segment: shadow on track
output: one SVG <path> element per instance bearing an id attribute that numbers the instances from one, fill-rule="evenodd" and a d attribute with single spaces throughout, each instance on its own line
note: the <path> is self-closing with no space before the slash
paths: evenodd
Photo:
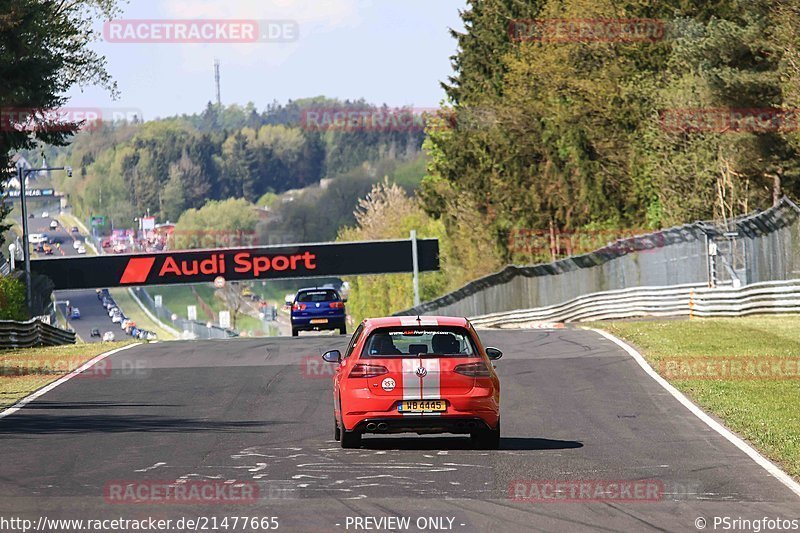
<path id="1" fill-rule="evenodd" d="M 89 414 L 80 416 L 68 415 L 22 414 L 24 415 L 13 415 L 0 421 L 0 435 L 74 434 L 99 433 L 147 432 L 168 433 L 194 433 L 198 432 L 217 433 L 266 433 L 266 428 L 286 422 L 272 422 L 260 420 L 225 421 L 134 415 L 105 415 Z"/>
<path id="2" fill-rule="evenodd" d="M 476 449 L 468 437 L 411 437 L 405 436 L 396 438 L 378 437 L 367 435 L 362 441 L 362 448 L 376 450 L 471 450 Z M 521 437 L 502 437 L 499 450 L 549 450 L 572 449 L 584 447 L 581 442 L 576 441 Z"/>
<path id="3" fill-rule="evenodd" d="M 78 402 L 53 402 L 38 400 L 25 406 L 25 410 L 33 409 L 40 410 L 58 410 L 63 409 L 70 410 L 85 409 L 126 408 L 157 407 L 181 407 L 181 405 L 175 404 L 139 403 L 117 402 L 94 401 Z"/>

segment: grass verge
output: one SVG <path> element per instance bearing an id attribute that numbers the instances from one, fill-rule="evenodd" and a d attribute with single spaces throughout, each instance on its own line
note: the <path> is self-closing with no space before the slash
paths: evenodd
<path id="1" fill-rule="evenodd" d="M 176 337 L 164 329 L 148 317 L 137 303 L 130 295 L 127 289 L 123 288 L 115 288 L 109 290 L 115 301 L 121 308 L 129 318 L 135 322 L 138 328 L 148 330 L 155 332 L 160 340 L 174 339 Z"/>
<path id="2" fill-rule="evenodd" d="M 0 409 L 8 407 L 31 393 L 63 376 L 97 355 L 132 343 L 132 341 L 80 344 L 51 347 L 45 347 L 0 351 Z"/>
<path id="3" fill-rule="evenodd" d="M 634 345 L 658 372 L 702 408 L 718 417 L 731 429 L 747 440 L 796 479 L 800 478 L 800 316 L 786 315 L 733 318 L 595 323 L 590 326 L 603 329 Z"/>
<path id="4" fill-rule="evenodd" d="M 149 289 L 149 293 L 154 296 L 160 293 L 164 307 L 184 318 L 188 316 L 187 307 L 194 304 L 197 308 L 197 316 L 199 321 L 204 322 L 211 319 L 204 311 L 203 307 L 199 305 L 192 288 L 212 310 L 215 314 L 225 309 L 224 303 L 215 296 L 215 288 L 210 283 L 206 284 L 159 286 Z M 237 329 L 241 332 L 263 333 L 264 327 L 263 323 L 257 318 L 241 313 L 238 317 L 236 323 Z"/>

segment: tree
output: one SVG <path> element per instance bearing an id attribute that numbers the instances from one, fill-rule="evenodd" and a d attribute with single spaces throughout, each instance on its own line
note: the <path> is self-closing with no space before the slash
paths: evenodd
<path id="1" fill-rule="evenodd" d="M 221 201 L 209 201 L 201 209 L 189 209 L 182 214 L 176 224 L 174 234 L 176 240 L 173 248 L 209 248 L 230 246 L 252 236 L 257 222 L 257 218 L 253 204 L 243 199 L 229 199 Z"/>
<path id="2" fill-rule="evenodd" d="M 24 320 L 28 318 L 28 313 L 26 307 L 26 291 L 24 283 L 15 277 L 9 276 L 4 277 L 0 277 L 0 320 Z"/>
<path id="3" fill-rule="evenodd" d="M 0 5 L 0 78 L 0 107 L 4 112 L 0 118 L 0 193 L 11 163 L 11 151 L 33 148 L 39 141 L 50 144 L 64 144 L 81 125 L 75 122 L 63 123 L 56 122 L 45 111 L 57 108 L 66 102 L 65 93 L 75 85 L 97 84 L 116 94 L 116 88 L 105 68 L 106 60 L 86 45 L 99 37 L 93 27 L 93 19 L 97 17 L 111 18 L 118 12 L 116 0 L 85 0 L 77 2 L 43 2 L 36 0 L 1 0 Z M 0 209 L 0 220 L 4 219 L 8 212 L 4 204 Z M 3 237 L 5 226 L 0 228 L 0 245 Z"/>

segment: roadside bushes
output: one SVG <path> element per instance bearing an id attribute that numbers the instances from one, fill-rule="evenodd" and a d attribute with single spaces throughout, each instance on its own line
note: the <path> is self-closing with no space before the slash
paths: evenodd
<path id="1" fill-rule="evenodd" d="M 22 281 L 10 276 L 0 278 L 0 320 L 26 320 L 28 316 L 27 310 L 25 304 L 25 286 Z"/>

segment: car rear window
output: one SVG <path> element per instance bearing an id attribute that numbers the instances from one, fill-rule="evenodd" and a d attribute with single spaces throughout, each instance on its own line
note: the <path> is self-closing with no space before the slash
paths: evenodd
<path id="1" fill-rule="evenodd" d="M 334 301 L 339 300 L 338 294 L 332 290 L 321 290 L 317 291 L 312 291 L 300 292 L 297 297 L 297 302 L 315 302 Z"/>
<path id="2" fill-rule="evenodd" d="M 478 357 L 478 352 L 468 330 L 463 328 L 431 327 L 406 327 L 384 328 L 373 331 L 366 341 L 361 356 L 366 357 L 423 357 L 427 356 L 448 357 Z"/>

